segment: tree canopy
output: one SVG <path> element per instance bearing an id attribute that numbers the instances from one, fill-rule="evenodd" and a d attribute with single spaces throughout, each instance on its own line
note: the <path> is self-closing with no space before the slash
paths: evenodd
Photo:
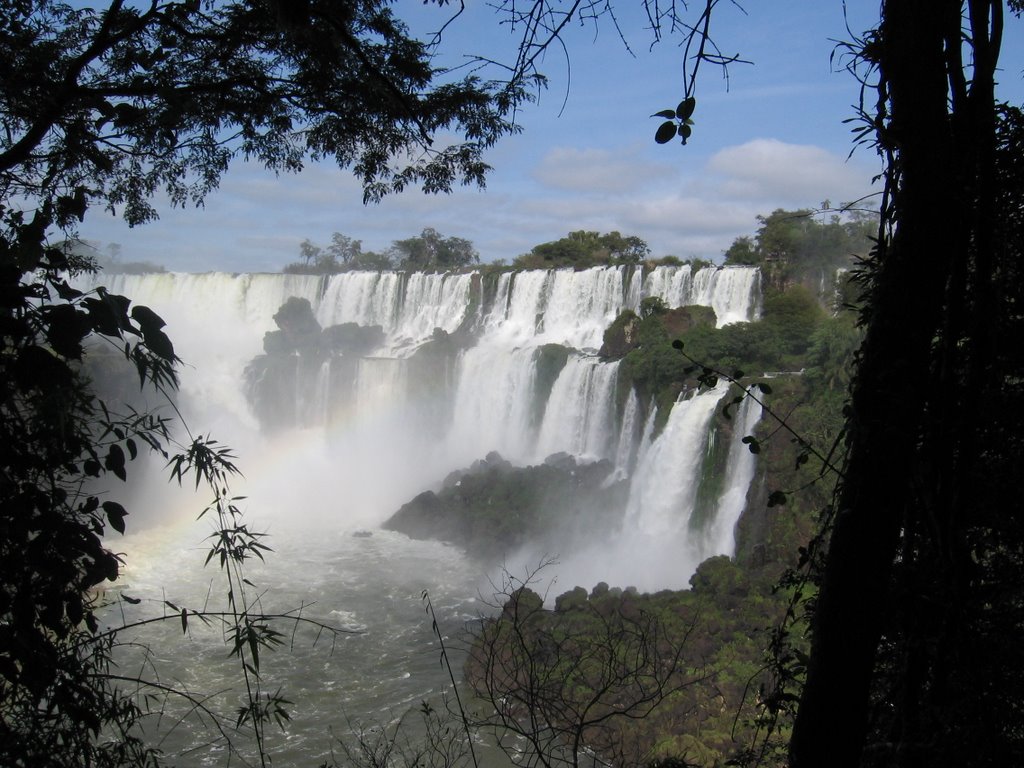
<path id="1" fill-rule="evenodd" d="M 362 242 L 337 232 L 333 233 L 330 245 L 323 247 L 316 245 L 307 239 L 300 246 L 301 261 L 288 264 L 283 271 L 294 274 L 334 274 L 356 270 L 452 271 L 479 264 L 479 254 L 469 240 L 453 236 L 446 237 L 431 227 L 423 228 L 420 235 L 394 241 L 390 248 L 384 252 L 362 251 Z"/>
<path id="2" fill-rule="evenodd" d="M 389 255 L 362 250 L 362 241 L 354 239 L 340 233 L 336 232 L 332 234 L 331 243 L 325 247 L 318 246 L 307 239 L 300 244 L 301 261 L 288 264 L 284 269 L 284 273 L 301 274 L 332 274 L 352 270 L 384 270 L 393 268 L 393 263 Z"/>
<path id="3" fill-rule="evenodd" d="M 743 236 L 736 239 L 724 253 L 724 265 L 760 266 L 773 287 L 783 287 L 789 281 L 843 268 L 851 268 L 858 259 L 865 258 L 871 250 L 873 238 L 877 235 L 877 216 L 857 210 L 849 213 L 818 213 L 809 209 L 793 210 L 776 209 L 770 214 L 757 216 L 758 228 L 753 237 Z"/>
<path id="4" fill-rule="evenodd" d="M 5 198 L 49 199 L 59 224 L 81 216 L 91 200 L 117 210 L 131 224 L 153 218 L 152 194 L 163 188 L 174 205 L 200 201 L 215 185 L 233 157 L 244 156 L 279 171 L 298 171 L 307 159 L 330 158 L 359 175 L 368 201 L 415 184 L 430 192 L 444 192 L 457 183 L 482 183 L 487 169 L 481 152 L 515 127 L 504 116 L 524 95 L 514 86 L 489 85 L 473 77 L 439 83 L 426 45 L 411 38 L 386 3 L 375 0 L 328 3 L 158 1 L 140 6 L 114 0 L 105 9 L 82 8 L 50 0 L 7 4 L 0 11 L 0 59 L 2 63 L 0 174 Z M 434 146 L 433 137 L 443 130 L 464 138 L 443 147 Z"/>
<path id="5" fill-rule="evenodd" d="M 445 237 L 432 228 L 427 227 L 416 237 L 394 241 L 392 248 L 393 259 L 399 268 L 409 270 L 453 270 L 479 263 L 479 255 L 469 240 L 453 236 Z"/>
<path id="6" fill-rule="evenodd" d="M 617 231 L 601 234 L 595 231 L 577 230 L 558 240 L 537 245 L 527 254 L 517 257 L 512 265 L 519 268 L 557 268 L 570 267 L 578 269 L 609 263 L 638 263 L 651 253 L 647 243 L 636 235 L 624 236 Z"/>

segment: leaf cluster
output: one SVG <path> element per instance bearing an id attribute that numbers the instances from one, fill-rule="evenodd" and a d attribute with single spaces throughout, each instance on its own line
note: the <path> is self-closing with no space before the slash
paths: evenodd
<path id="1" fill-rule="evenodd" d="M 102 728 L 128 728 L 141 710 L 101 680 L 109 660 L 109 644 L 89 642 L 98 629 L 94 589 L 118 576 L 120 560 L 103 542 L 108 529 L 124 533 L 127 509 L 100 489 L 103 482 L 127 480 L 127 465 L 144 449 L 163 451 L 170 437 L 167 419 L 128 408 L 116 412 L 96 397 L 81 365 L 87 346 L 98 339 L 112 346 L 136 371 L 140 385 L 171 389 L 176 383 L 174 351 L 157 314 L 103 289 L 87 295 L 69 286 L 60 270 L 71 265 L 64 250 L 46 245 L 39 224 L 43 211 L 27 224 L 18 212 L 5 211 L 0 239 L 0 312 L 4 341 L 0 381 L 0 531 L 0 701 L 0 762 L 7 764 L 105 764 L 116 753 L 146 759 L 148 750 L 126 736 L 120 747 L 95 741 Z"/>
<path id="2" fill-rule="evenodd" d="M 52 0 L 4 5 L 0 13 L 0 186 L 4 198 L 48 199 L 61 226 L 81 220 L 92 201 L 120 211 L 128 223 L 141 223 L 157 215 L 150 198 L 163 189 L 174 206 L 202 200 L 216 185 L 232 159 L 240 155 L 278 171 L 296 171 L 308 160 L 332 159 L 361 178 L 366 201 L 415 185 L 429 192 L 442 192 L 461 182 L 482 184 L 487 168 L 482 151 L 516 127 L 504 116 L 526 96 L 516 85 L 485 84 L 473 76 L 438 83 L 426 44 L 413 40 L 387 4 L 374 0 L 307 3 L 286 11 L 284 4 L 238 1 L 218 4 L 162 0 L 144 6 L 113 0 L 105 9 L 83 8 Z M 445 131 L 463 137 L 444 147 L 434 147 L 434 136 Z"/>
<path id="3" fill-rule="evenodd" d="M 660 111 L 651 116 L 661 118 L 665 121 L 659 125 L 655 135 L 655 141 L 660 144 L 664 144 L 679 136 L 684 146 L 692 134 L 692 115 L 695 109 L 696 101 L 694 97 L 690 96 L 683 99 L 674 110 L 670 109 Z"/>

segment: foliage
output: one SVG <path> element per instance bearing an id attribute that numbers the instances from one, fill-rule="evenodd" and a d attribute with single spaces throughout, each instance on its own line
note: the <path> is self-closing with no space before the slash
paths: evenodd
<path id="1" fill-rule="evenodd" d="M 1020 496 L 1011 466 L 1019 463 L 1021 357 L 1012 340 L 1020 326 L 1021 211 L 1024 205 L 1019 152 L 1024 123 L 1019 110 L 996 103 L 995 91 L 1005 3 L 947 1 L 927 6 L 884 1 L 879 26 L 840 50 L 864 87 L 854 135 L 877 149 L 885 162 L 881 223 L 875 246 L 859 275 L 865 298 L 860 317 L 864 330 L 847 413 L 848 451 L 843 476 L 817 542 L 824 556 L 807 555 L 808 580 L 821 587 L 813 603 L 811 643 L 804 686 L 791 686 L 785 695 L 800 699 L 789 752 L 792 766 L 1009 765 L 1024 760 L 1024 742 L 1019 724 L 1024 656 L 1006 640 L 1021 633 L 1021 527 L 1013 510 Z M 814 352 L 827 356 L 835 345 L 821 337 Z"/>
<path id="2" fill-rule="evenodd" d="M 877 216 L 844 206 L 841 211 L 819 221 L 815 211 L 778 209 L 766 216 L 757 216 L 759 227 L 754 237 L 740 236 L 724 253 L 724 265 L 760 266 L 769 286 L 772 290 L 782 290 L 795 282 L 802 282 L 809 288 L 817 290 L 824 276 L 832 274 L 839 268 L 848 268 L 858 259 L 866 257 L 877 232 Z"/>
<path id="3" fill-rule="evenodd" d="M 471 77 L 437 86 L 426 46 L 411 39 L 385 3 L 363 0 L 337 4 L 313 3 L 289 12 L 283 5 L 242 2 L 215 4 L 163 1 L 141 8 L 115 0 L 103 11 L 45 0 L 39 3 L 6 5 L 0 15 L 0 56 L 5 64 L 0 161 L 5 197 L 49 198 L 61 223 L 82 216 L 92 200 L 118 210 L 130 224 L 155 217 L 149 197 L 162 187 L 176 206 L 199 200 L 214 187 L 232 157 L 243 155 L 276 170 L 300 170 L 305 158 L 332 158 L 361 177 L 366 200 L 416 184 L 431 192 L 447 191 L 455 182 L 482 182 L 486 168 L 481 151 L 514 128 L 501 115 L 524 96 L 515 84 L 499 91 Z M 450 131 L 468 137 L 440 150 L 430 147 L 433 134 Z M 398 166 L 392 160 L 409 156 L 412 161 Z"/>
<path id="4" fill-rule="evenodd" d="M 343 765 L 359 768 L 391 768 L 395 766 L 416 766 L 420 768 L 457 768 L 468 764 L 472 743 L 463 736 L 458 718 L 450 712 L 444 703 L 440 709 L 423 700 L 417 708 L 405 713 L 389 723 L 368 725 L 360 722 L 349 722 L 349 729 L 354 737 L 350 739 L 340 739 L 339 744 L 345 759 Z M 409 735 L 410 729 L 416 732 L 416 737 Z M 417 722 L 410 723 L 413 713 Z M 329 768 L 327 763 L 319 768 Z M 331 766 L 339 765 L 332 760 Z"/>
<path id="5" fill-rule="evenodd" d="M 769 295 L 765 300 L 762 319 L 754 322 L 734 323 L 718 328 L 711 308 L 685 307 L 668 310 L 655 296 L 645 299 L 639 316 L 631 311 L 622 312 L 606 331 L 602 356 L 624 358 L 623 374 L 625 382 L 636 388 L 643 402 L 653 401 L 659 410 L 659 424 L 663 424 L 672 404 L 684 388 L 697 386 L 698 371 L 672 348 L 675 340 L 681 341 L 689 357 L 709 367 L 728 372 L 738 370 L 756 373 L 803 370 L 808 364 L 807 352 L 827 316 L 809 291 L 798 284 L 785 291 Z M 839 364 L 839 351 L 830 362 L 829 375 L 833 375 L 831 364 Z M 822 347 L 818 354 L 828 354 Z"/>
<path id="6" fill-rule="evenodd" d="M 57 269 L 70 266 L 59 249 L 46 248 L 37 253 L 39 270 L 24 280 L 8 266 L 4 311 L 6 340 L 0 407 L 0 433 L 4 442 L 0 521 L 4 533 L 0 554 L 0 758 L 4 765 L 151 765 L 158 759 L 156 747 L 142 740 L 140 726 L 160 694 L 191 695 L 156 681 L 121 677 L 111 669 L 119 633 L 99 629 L 97 587 L 118 578 L 121 561 L 103 542 L 109 531 L 125 533 L 128 511 L 116 498 L 111 480 L 127 481 L 129 463 L 147 449 L 163 455 L 178 482 L 190 477 L 214 490 L 215 499 L 208 510 L 219 519 L 209 557 L 218 557 L 227 578 L 228 612 L 225 623 L 246 684 L 248 704 L 236 725 L 248 725 L 261 745 L 264 725 L 271 718 L 286 717 L 280 695 L 261 692 L 259 648 L 275 642 L 275 631 L 253 612 L 241 568 L 244 560 L 267 549 L 245 525 L 229 492 L 229 478 L 235 471 L 229 451 L 206 437 L 193 438 L 185 445 L 175 441 L 168 418 L 124 406 L 121 411 L 98 398 L 81 365 L 88 343 L 107 342 L 134 367 L 139 383 L 165 393 L 176 385 L 175 353 L 156 313 L 102 289 L 87 295 L 69 286 Z M 5 256 L 13 262 L 11 242 L 20 242 L 24 259 L 26 240 L 8 232 Z M 172 607 L 184 631 L 193 612 Z M 131 682 L 135 690 L 122 691 L 120 681 Z"/>
<path id="7" fill-rule="evenodd" d="M 466 662 L 466 675 L 471 688 L 487 709 L 471 721 L 476 728 L 493 732 L 498 743 L 508 754 L 517 753 L 527 766 L 577 766 L 595 759 L 616 764 L 640 764 L 646 752 L 643 746 L 627 738 L 623 724 L 650 716 L 657 708 L 702 680 L 701 667 L 687 662 L 688 640 L 693 624 L 684 616 L 650 613 L 634 593 L 608 593 L 607 586 L 596 589 L 589 599 L 584 589 L 562 597 L 554 612 L 544 610 L 543 600 L 524 583 L 510 578 L 496 599 L 499 615 L 481 620 Z"/>
<path id="8" fill-rule="evenodd" d="M 616 231 L 602 235 L 597 232 L 579 230 L 558 240 L 535 246 L 530 253 L 517 257 L 513 262 L 513 267 L 519 269 L 566 268 L 582 269 L 609 264 L 635 264 L 640 262 L 651 252 L 645 241 L 636 236 L 624 236 Z"/>
<path id="9" fill-rule="evenodd" d="M 3 530 L 0 557 L 0 749 L 4 765 L 111 764 L 123 759 L 148 760 L 150 749 L 129 733 L 141 711 L 100 677 L 109 661 L 110 643 L 89 641 L 98 629 L 92 588 L 117 578 L 120 560 L 103 545 L 102 537 L 108 526 L 123 533 L 127 511 L 118 501 L 93 492 L 91 482 L 107 478 L 126 479 L 126 465 L 143 448 L 162 445 L 169 435 L 165 419 L 140 413 L 113 414 L 94 399 L 78 368 L 85 338 L 94 332 L 114 341 L 136 368 L 140 381 L 173 386 L 175 355 L 156 315 L 144 307 L 131 308 L 128 299 L 103 292 L 86 297 L 68 286 L 53 267 L 67 265 L 58 249 L 39 250 L 34 256 L 51 269 L 24 283 L 16 266 L 28 254 L 15 252 L 17 218 L 3 240 L 4 376 L 0 380 L 0 438 L 4 447 L 0 488 L 0 524 Z M 121 728 L 125 739 L 119 744 L 97 744 L 95 739 L 109 722 Z"/>
<path id="10" fill-rule="evenodd" d="M 457 237 L 445 237 L 436 230 L 428 227 L 423 230 L 420 235 L 401 240 L 396 240 L 388 251 L 381 253 L 362 250 L 362 242 L 336 232 L 332 236 L 331 244 L 325 248 L 316 245 L 307 239 L 302 242 L 300 249 L 302 261 L 289 264 L 284 269 L 284 273 L 299 274 L 335 274 L 354 270 L 381 271 L 397 269 L 413 271 L 452 271 L 479 264 L 479 255 L 470 241 Z"/>
<path id="11" fill-rule="evenodd" d="M 479 263 L 479 255 L 470 241 L 457 237 L 444 237 L 433 228 L 427 227 L 417 236 L 407 239 L 394 241 L 391 251 L 391 260 L 401 269 L 413 271 L 444 271 L 460 269 Z"/>
<path id="12" fill-rule="evenodd" d="M 663 120 L 656 132 L 655 141 L 660 144 L 664 144 L 679 136 L 684 146 L 692 134 L 692 127 L 694 122 L 691 118 L 696 106 L 696 102 L 694 96 L 689 96 L 681 101 L 674 110 L 670 109 L 661 111 L 651 116 L 662 118 Z"/>
<path id="13" fill-rule="evenodd" d="M 286 265 L 283 271 L 290 274 L 334 274 L 351 270 L 386 270 L 394 268 L 394 262 L 389 254 L 381 254 L 362 250 L 362 241 L 354 239 L 340 233 L 334 232 L 330 244 L 325 248 L 316 245 L 307 239 L 300 244 L 301 261 Z"/>
<path id="14" fill-rule="evenodd" d="M 554 598 L 552 610 L 531 587 L 531 582 L 508 578 L 497 596 L 496 614 L 474 628 L 465 669 L 466 678 L 488 711 L 468 714 L 476 726 L 492 731 L 504 749 L 531 765 L 572 765 L 581 760 L 626 765 L 656 765 L 719 766 L 753 739 L 757 709 L 754 693 L 770 686 L 761 658 L 769 624 L 781 619 L 789 595 L 772 590 L 777 571 L 743 568 L 722 555 L 705 561 L 692 577 L 690 590 L 642 594 L 598 584 L 589 592 L 579 586 Z"/>

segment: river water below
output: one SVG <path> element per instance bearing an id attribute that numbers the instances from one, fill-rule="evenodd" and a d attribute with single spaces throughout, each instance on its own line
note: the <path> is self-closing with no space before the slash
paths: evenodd
<path id="1" fill-rule="evenodd" d="M 449 638 L 456 678 L 461 674 L 461 655 L 457 648 L 466 628 L 487 606 L 480 600 L 481 571 L 456 548 L 434 542 L 413 541 L 400 534 L 384 531 L 289 529 L 277 528 L 267 540 L 274 549 L 265 562 L 252 561 L 245 574 L 264 595 L 260 602 L 266 614 L 302 609 L 302 615 L 341 630 L 337 636 L 285 620 L 274 625 L 284 634 L 284 647 L 261 656 L 264 691 L 282 689 L 292 718 L 284 734 L 275 727 L 268 728 L 268 743 L 275 765 L 320 765 L 338 753 L 338 738 L 349 738 L 354 731 L 387 725 L 428 700 L 439 706 L 438 696 L 452 687 L 421 594 L 428 589 L 442 635 Z M 251 745 L 233 731 L 234 712 L 244 701 L 244 682 L 220 627 L 206 627 L 193 616 L 184 635 L 179 619 L 164 601 L 191 611 L 223 606 L 224 580 L 215 560 L 204 568 L 203 522 L 187 526 L 154 528 L 113 543 L 128 556 L 121 593 L 142 602 L 137 605 L 118 602 L 108 609 L 106 624 L 168 613 L 172 620 L 123 633 L 122 640 L 141 644 L 119 651 L 120 674 L 139 676 L 188 691 L 209 706 L 227 713 L 228 731 L 251 758 Z M 147 720 L 147 737 L 159 743 L 174 765 L 235 765 L 207 717 L 185 716 L 189 706 L 174 696 L 164 716 Z"/>

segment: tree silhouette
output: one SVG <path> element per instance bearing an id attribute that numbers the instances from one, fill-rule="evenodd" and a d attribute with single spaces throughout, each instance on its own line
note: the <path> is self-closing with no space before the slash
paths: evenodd
<path id="1" fill-rule="evenodd" d="M 688 640 L 696 619 L 681 619 L 672 627 L 661 617 L 640 608 L 628 593 L 620 595 L 597 589 L 589 596 L 580 588 L 559 598 L 554 611 L 545 610 L 542 598 L 524 583 L 509 579 L 499 597 L 501 612 L 476 630 L 466 663 L 466 676 L 475 695 L 486 705 L 483 713 L 468 718 L 475 728 L 493 733 L 500 747 L 526 766 L 578 768 L 582 764 L 637 765 L 645 758 L 646 748 L 630 738 L 623 723 L 645 717 L 671 698 L 674 707 L 683 706 L 683 692 L 705 679 L 701 667 L 686 658 Z"/>
<path id="2" fill-rule="evenodd" d="M 815 607 L 810 661 L 791 744 L 791 764 L 797 766 L 1016 764 L 1024 757 L 1024 739 L 1019 724 L 1024 657 L 1014 641 L 1022 629 L 1020 497 L 1009 469 L 1020 457 L 1022 357 L 1003 343 L 1020 331 L 1020 269 L 1024 199 L 1020 178 L 1021 112 L 995 102 L 994 89 L 1005 8 L 1000 0 L 924 2 L 892 0 L 883 3 L 880 25 L 850 47 L 851 65 L 866 87 L 860 138 L 877 146 L 887 164 L 879 241 L 861 276 L 867 294 L 862 319 L 866 332 L 852 388 L 847 467 L 830 520 L 828 548 Z"/>

